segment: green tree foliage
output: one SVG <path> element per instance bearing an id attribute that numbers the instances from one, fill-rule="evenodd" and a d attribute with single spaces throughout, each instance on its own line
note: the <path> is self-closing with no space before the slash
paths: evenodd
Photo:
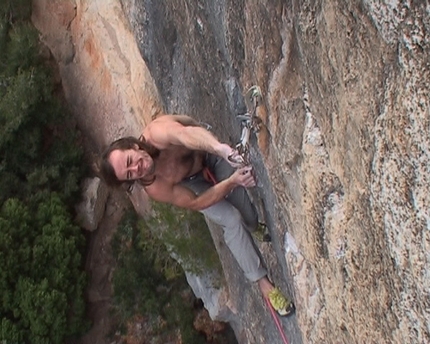
<path id="1" fill-rule="evenodd" d="M 85 274 L 80 270 L 82 260 L 79 251 L 83 243 L 79 228 L 73 224 L 64 204 L 56 193 L 51 193 L 47 199 L 38 205 L 35 213 L 19 199 L 9 199 L 4 203 L 0 212 L 0 264 L 2 268 L 0 276 L 0 291 L 2 296 L 1 315 L 5 327 L 1 334 L 1 339 L 13 342 L 17 335 L 34 343 L 61 343 L 65 336 L 71 335 L 82 329 L 85 324 L 82 319 L 83 304 L 82 293 L 86 281 Z"/>
<path id="2" fill-rule="evenodd" d="M 112 241 L 113 254 L 116 259 L 117 265 L 113 278 L 114 292 L 114 301 L 117 306 L 117 310 L 121 313 L 121 318 L 125 320 L 136 314 L 157 313 L 160 308 L 162 303 L 160 295 L 156 292 L 156 287 L 166 281 L 163 275 L 154 269 L 154 257 L 143 250 L 139 247 L 140 235 L 137 225 L 138 221 L 136 213 L 128 213 L 123 219 Z"/>
<path id="3" fill-rule="evenodd" d="M 0 45 L 5 48 L 0 51 L 0 189 L 0 203 L 11 197 L 27 198 L 36 194 L 52 191 L 58 191 L 64 201 L 73 197 L 78 189 L 78 183 L 83 174 L 82 163 L 82 150 L 77 149 L 75 129 L 58 100 L 53 94 L 53 85 L 49 69 L 39 57 L 38 35 L 35 29 L 27 22 L 16 21 L 24 16 L 19 15 L 18 9 L 28 9 L 31 1 L 3 1 L 3 5 L 0 20 Z M 10 9 L 8 13 L 5 9 Z"/>
<path id="4" fill-rule="evenodd" d="M 31 0 L 0 0 L 0 15 L 6 19 L 11 22 L 29 20 L 31 13 Z"/>
<path id="5" fill-rule="evenodd" d="M 0 246 L 0 316 L 1 320 L 0 343 L 63 343 L 65 338 L 83 331 L 87 325 L 84 319 L 85 306 L 83 296 L 86 279 L 82 269 L 82 252 L 85 246 L 81 231 L 73 222 L 73 205 L 78 196 L 79 182 L 84 173 L 81 150 L 78 146 L 74 128 L 67 120 L 67 113 L 53 95 L 52 79 L 49 70 L 39 55 L 38 34 L 29 21 L 31 0 L 0 0 Z"/>

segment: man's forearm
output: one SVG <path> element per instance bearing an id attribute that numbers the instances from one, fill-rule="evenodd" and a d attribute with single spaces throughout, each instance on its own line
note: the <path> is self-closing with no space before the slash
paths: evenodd
<path id="1" fill-rule="evenodd" d="M 230 153 L 231 149 L 228 145 L 219 142 L 217 138 L 205 129 L 200 127 L 187 127 L 180 133 L 179 139 L 184 146 L 190 149 L 195 150 L 205 151 L 218 156 L 225 158 Z"/>
<path id="2" fill-rule="evenodd" d="M 227 179 L 218 183 L 201 194 L 195 198 L 191 207 L 194 211 L 195 210 L 199 211 L 207 208 L 220 201 L 234 189 L 238 185 L 229 179 Z"/>

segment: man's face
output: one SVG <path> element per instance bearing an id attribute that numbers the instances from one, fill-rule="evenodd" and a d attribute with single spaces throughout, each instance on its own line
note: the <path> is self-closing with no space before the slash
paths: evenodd
<path id="1" fill-rule="evenodd" d="M 142 150 L 139 150 L 136 145 L 136 149 L 120 150 L 119 149 L 112 151 L 110 155 L 108 160 L 115 172 L 116 177 L 121 181 L 130 181 L 140 179 L 146 177 L 154 172 L 154 163 L 153 159 L 149 155 L 149 154 Z"/>

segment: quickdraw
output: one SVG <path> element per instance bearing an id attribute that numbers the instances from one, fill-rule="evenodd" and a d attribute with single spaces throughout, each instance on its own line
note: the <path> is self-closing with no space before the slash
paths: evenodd
<path id="1" fill-rule="evenodd" d="M 257 133 L 261 129 L 262 121 L 256 114 L 257 107 L 261 104 L 262 96 L 261 89 L 255 85 L 248 90 L 245 95 L 245 102 L 247 110 L 245 114 L 236 116 L 241 122 L 242 131 L 241 132 L 241 137 L 235 147 L 237 152 L 233 152 L 229 157 L 229 160 L 235 163 L 245 165 L 250 165 L 250 159 L 249 155 L 250 151 L 250 138 L 251 132 Z"/>

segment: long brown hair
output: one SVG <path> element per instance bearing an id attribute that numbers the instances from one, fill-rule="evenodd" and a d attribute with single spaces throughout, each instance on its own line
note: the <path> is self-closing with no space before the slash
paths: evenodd
<path id="1" fill-rule="evenodd" d="M 134 149 L 138 146 L 138 149 L 143 150 L 149 154 L 153 159 L 159 156 L 160 151 L 156 148 L 146 142 L 145 138 L 142 136 L 138 139 L 134 137 L 129 136 L 129 137 L 120 138 L 113 142 L 103 151 L 99 160 L 98 167 L 98 171 L 102 179 L 110 186 L 120 186 L 126 183 L 130 187 L 135 181 L 120 181 L 117 177 L 113 168 L 109 161 L 110 154 L 115 150 L 120 150 L 122 151 L 130 149 Z M 148 179 L 140 179 L 136 181 L 143 185 L 147 186 L 153 183 L 156 177 L 154 176 Z"/>

